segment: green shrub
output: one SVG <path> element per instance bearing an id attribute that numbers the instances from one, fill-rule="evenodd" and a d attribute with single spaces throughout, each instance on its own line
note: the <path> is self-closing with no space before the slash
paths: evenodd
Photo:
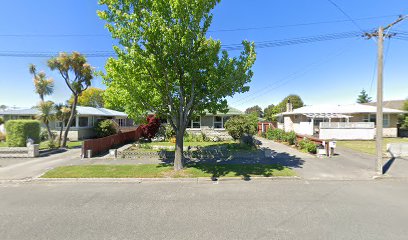
<path id="1" fill-rule="evenodd" d="M 284 141 L 291 145 L 294 145 L 296 142 L 296 133 L 293 131 L 285 133 L 284 137 Z"/>
<path id="2" fill-rule="evenodd" d="M 118 132 L 117 129 L 116 123 L 111 120 L 104 120 L 99 122 L 98 122 L 96 126 L 94 127 L 96 134 L 97 137 L 100 138 L 105 137 L 116 134 Z"/>
<path id="3" fill-rule="evenodd" d="M 317 151 L 317 145 L 315 143 L 308 139 L 304 139 L 298 142 L 298 144 L 299 148 L 303 150 L 305 150 L 310 153 L 316 153 Z"/>
<path id="4" fill-rule="evenodd" d="M 184 136 L 184 141 L 187 142 L 205 142 L 209 141 L 209 140 L 203 132 L 195 134 L 196 133 L 190 133 L 186 132 Z"/>
<path id="5" fill-rule="evenodd" d="M 8 146 L 13 147 L 22 147 L 26 146 L 26 142 L 28 138 L 29 138 L 33 139 L 35 143 L 39 143 L 40 141 L 40 122 L 35 120 L 11 120 L 6 122 L 6 131 L 7 135 L 6 140 L 8 144 Z"/>
<path id="6" fill-rule="evenodd" d="M 0 119 L 0 125 L 4 124 L 4 120 L 1 116 Z"/>
<path id="7" fill-rule="evenodd" d="M 284 130 L 280 129 L 275 129 L 269 128 L 266 133 L 267 140 L 268 139 L 278 141 L 285 141 L 285 134 L 286 134 Z"/>
<path id="8" fill-rule="evenodd" d="M 166 139 L 166 140 L 170 140 L 173 136 L 174 138 L 176 134 L 173 128 L 169 123 L 168 125 L 166 125 L 164 134 Z"/>
<path id="9" fill-rule="evenodd" d="M 240 139 L 245 135 L 255 135 L 257 132 L 257 128 L 258 120 L 256 116 L 251 114 L 249 115 L 245 115 L 235 116 L 231 118 L 225 123 L 225 127 L 231 137 L 236 140 Z"/>

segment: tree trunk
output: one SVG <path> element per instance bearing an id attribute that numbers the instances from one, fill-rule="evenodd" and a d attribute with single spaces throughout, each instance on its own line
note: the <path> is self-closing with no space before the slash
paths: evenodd
<path id="1" fill-rule="evenodd" d="M 183 129 L 179 129 L 179 130 L 176 135 L 176 144 L 175 153 L 174 166 L 174 170 L 177 171 L 183 169 L 184 165 L 183 160 L 184 162 L 183 149 L 183 145 L 184 131 L 184 127 Z"/>
<path id="2" fill-rule="evenodd" d="M 78 99 L 78 95 L 75 95 L 74 98 L 73 104 L 71 110 L 70 116 L 68 122 L 68 123 L 65 130 L 64 135 L 63 141 L 61 147 L 66 147 L 66 144 L 69 131 L 72 123 L 75 117 L 76 107 Z"/>
<path id="3" fill-rule="evenodd" d="M 53 138 L 51 130 L 49 124 L 49 122 L 47 122 L 45 123 L 48 135 L 48 139 L 51 143 L 53 140 Z"/>
<path id="4" fill-rule="evenodd" d="M 62 126 L 61 126 L 59 135 L 58 144 L 59 148 L 61 145 L 62 136 L 63 130 L 63 125 L 65 121 L 66 120 L 62 121 Z"/>

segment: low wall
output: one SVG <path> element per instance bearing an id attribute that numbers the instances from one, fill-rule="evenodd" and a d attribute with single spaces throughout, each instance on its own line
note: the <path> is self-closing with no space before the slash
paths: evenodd
<path id="1" fill-rule="evenodd" d="M 88 149 L 92 151 L 92 155 L 94 155 L 102 153 L 107 152 L 111 149 L 121 145 L 139 140 L 142 135 L 142 128 L 140 127 L 136 129 L 137 130 L 117 134 L 102 138 L 85 140 L 82 145 L 82 156 L 84 156 Z"/>
<path id="2" fill-rule="evenodd" d="M 26 147 L 1 147 L 0 150 L 0 158 L 27 158 L 25 157 L 30 158 L 39 157 L 39 144 L 34 144 Z"/>

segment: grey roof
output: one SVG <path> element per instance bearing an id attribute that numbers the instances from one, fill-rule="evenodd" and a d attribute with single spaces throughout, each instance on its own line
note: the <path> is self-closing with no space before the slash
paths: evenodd
<path id="1" fill-rule="evenodd" d="M 228 106 L 228 112 L 226 113 L 218 112 L 214 115 L 228 116 L 237 115 L 241 115 L 246 114 L 238 109 L 234 108 L 230 106 Z M 206 115 L 207 115 L 211 116 L 215 114 L 213 114 L 207 111 L 206 110 Z"/>
<path id="2" fill-rule="evenodd" d="M 99 116 L 114 117 L 127 117 L 127 114 L 125 113 L 109 109 L 103 108 L 86 107 L 82 106 L 78 106 L 76 107 L 77 115 Z M 11 115 L 30 116 L 34 116 L 39 114 L 39 110 L 35 109 L 36 108 L 32 108 L 30 109 L 24 109 L 8 110 L 1 112 L 0 111 L 0 115 Z"/>
<path id="3" fill-rule="evenodd" d="M 38 115 L 40 111 L 34 108 L 29 108 L 31 109 L 11 109 L 3 111 L 0 112 L 0 115 L 20 115 L 24 116 L 33 115 Z"/>

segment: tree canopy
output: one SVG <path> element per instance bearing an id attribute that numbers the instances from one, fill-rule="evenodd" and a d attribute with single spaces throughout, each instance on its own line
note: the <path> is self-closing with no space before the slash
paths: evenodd
<path id="1" fill-rule="evenodd" d="M 257 105 L 256 106 L 250 107 L 245 110 L 245 113 L 248 114 L 254 114 L 259 117 L 262 117 L 263 116 L 263 112 L 261 107 Z"/>
<path id="2" fill-rule="evenodd" d="M 370 97 L 369 96 L 364 89 L 363 89 L 358 96 L 357 101 L 357 103 L 368 103 L 372 101 L 372 98 Z"/>
<path id="3" fill-rule="evenodd" d="M 143 115 L 150 111 L 154 112 L 160 117 L 167 118 L 176 133 L 176 146 L 175 169 L 182 169 L 182 156 L 183 138 L 187 123 L 193 116 L 202 115 L 206 110 L 212 113 L 220 112 L 227 112 L 227 104 L 226 97 L 250 90 L 246 84 L 250 82 L 253 75 L 251 68 L 255 61 L 256 56 L 253 44 L 243 40 L 243 49 L 240 55 L 230 57 L 227 51 L 221 50 L 221 42 L 206 36 L 212 20 L 211 11 L 220 0 L 148 0 L 144 1 L 134 0 L 123 1 L 111 0 L 100 0 L 99 3 L 105 5 L 106 10 L 98 12 L 99 17 L 107 22 L 106 26 L 114 38 L 118 40 L 119 45 L 114 47 L 117 57 L 108 59 L 106 66 L 105 82 L 108 87 L 106 91 L 106 101 L 113 106 L 123 106 L 126 112 L 133 118 Z"/>
<path id="4" fill-rule="evenodd" d="M 64 135 L 63 141 L 61 146 L 65 148 L 67 140 L 68 133 L 75 117 L 77 103 L 78 101 L 78 96 L 90 86 L 93 78 L 93 69 L 88 63 L 86 59 L 83 55 L 78 52 L 74 52 L 69 54 L 63 52 L 59 54 L 59 55 L 48 60 L 48 65 L 51 70 L 58 70 L 71 92 L 74 96 L 74 100 L 72 104 L 70 116 L 65 130 Z"/>
<path id="5" fill-rule="evenodd" d="M 93 87 L 89 87 L 89 88 L 83 91 L 78 97 L 78 105 L 82 106 L 86 106 L 100 108 L 105 106 L 104 99 L 104 90 L 99 88 Z M 71 106 L 74 100 L 74 95 L 72 95 L 69 101 L 69 103 Z"/>

